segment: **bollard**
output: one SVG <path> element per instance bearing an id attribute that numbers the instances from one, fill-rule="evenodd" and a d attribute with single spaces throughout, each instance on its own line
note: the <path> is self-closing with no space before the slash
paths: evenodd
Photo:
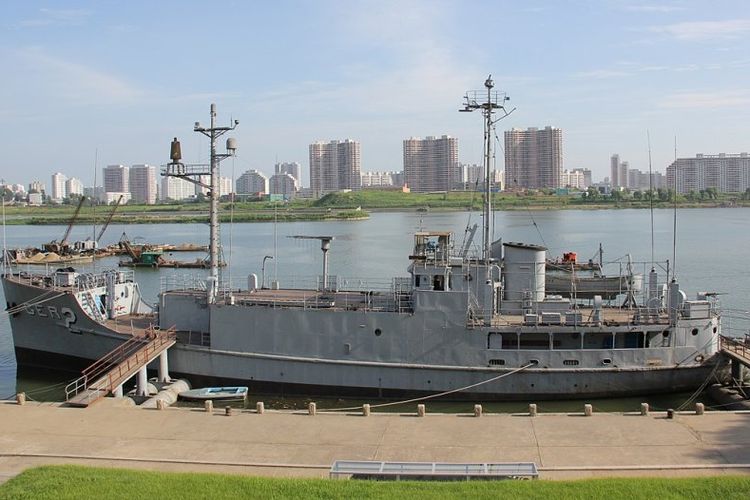
<path id="1" fill-rule="evenodd" d="M 649 412 L 649 404 L 647 403 L 641 403 L 641 405 L 640 412 L 642 416 L 648 416 Z"/>
<path id="2" fill-rule="evenodd" d="M 370 404 L 363 404 L 362 409 L 362 415 L 366 417 L 370 415 L 371 409 Z"/>
<path id="3" fill-rule="evenodd" d="M 535 404 L 529 404 L 529 416 L 534 417 L 538 416 L 537 415 L 537 405 Z"/>
<path id="4" fill-rule="evenodd" d="M 417 407 L 417 416 L 420 417 L 424 417 L 426 413 L 426 409 L 424 404 L 418 404 Z"/>
<path id="5" fill-rule="evenodd" d="M 26 396 L 24 392 L 20 392 L 22 393 L 17 393 L 16 398 L 16 403 L 19 405 L 24 405 L 26 401 Z"/>
<path id="6" fill-rule="evenodd" d="M 317 411 L 315 402 L 310 402 L 308 406 L 308 412 L 310 416 L 315 416 Z"/>
<path id="7" fill-rule="evenodd" d="M 165 410 L 166 407 L 164 401 L 160 399 L 156 401 L 156 409 L 159 410 Z"/>
<path id="8" fill-rule="evenodd" d="M 698 415 L 703 415 L 705 411 L 705 405 L 702 403 L 696 403 L 695 408 L 695 414 Z"/>
<path id="9" fill-rule="evenodd" d="M 668 409 L 667 411 L 666 418 L 669 419 L 674 419 L 675 413 L 674 409 Z"/>
<path id="10" fill-rule="evenodd" d="M 256 405 L 256 413 L 261 414 L 263 414 L 265 410 L 264 406 L 264 402 L 257 402 Z"/>
<path id="11" fill-rule="evenodd" d="M 204 402 L 204 407 L 206 412 L 211 413 L 213 412 L 213 402 L 214 401 L 208 400 Z"/>
<path id="12" fill-rule="evenodd" d="M 233 411 L 232 408 L 233 407 L 227 406 L 225 408 L 225 415 L 228 416 L 232 416 Z"/>
<path id="13" fill-rule="evenodd" d="M 483 412 L 482 405 L 480 404 L 475 404 L 474 407 L 474 416 L 477 417 L 481 417 Z"/>
<path id="14" fill-rule="evenodd" d="M 585 404 L 584 407 L 584 415 L 588 417 L 592 416 L 593 414 L 593 408 L 591 404 Z"/>

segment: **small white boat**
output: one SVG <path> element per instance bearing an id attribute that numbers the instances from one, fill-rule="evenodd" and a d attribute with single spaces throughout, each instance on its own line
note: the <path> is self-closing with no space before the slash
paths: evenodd
<path id="1" fill-rule="evenodd" d="M 245 398 L 248 392 L 248 387 L 242 386 L 237 386 L 235 387 L 215 387 L 199 388 L 186 391 L 179 393 L 179 398 L 189 400 L 220 400 L 241 399 Z"/>

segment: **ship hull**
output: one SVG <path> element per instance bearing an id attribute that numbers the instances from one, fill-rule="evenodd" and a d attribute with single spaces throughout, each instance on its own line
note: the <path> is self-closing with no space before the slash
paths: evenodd
<path id="1" fill-rule="evenodd" d="M 170 373 L 188 378 L 193 384 L 220 385 L 246 385 L 253 392 L 270 392 L 290 394 L 323 394 L 358 397 L 393 397 L 418 396 L 458 390 L 445 399 L 504 400 L 533 400 L 631 396 L 641 394 L 688 391 L 696 388 L 710 376 L 719 358 L 715 356 L 698 364 L 678 366 L 666 362 L 664 366 L 618 367 L 618 361 L 644 350 L 530 351 L 503 352 L 508 364 L 502 367 L 357 360 L 329 357 L 290 356 L 267 352 L 237 351 L 179 343 L 169 350 Z M 114 329 L 94 321 L 83 311 L 72 293 L 66 292 L 10 316 L 16 350 L 20 365 L 33 365 L 59 369 L 78 368 L 86 361 L 95 361 L 129 337 L 128 324 L 122 324 Z M 548 368 L 556 358 L 574 355 L 615 359 L 611 366 L 596 368 Z M 10 305 L 38 300 L 41 289 L 4 279 L 5 296 Z M 60 312 L 66 309 L 72 311 L 76 321 Z M 675 351 L 677 357 L 683 357 L 683 353 Z"/>

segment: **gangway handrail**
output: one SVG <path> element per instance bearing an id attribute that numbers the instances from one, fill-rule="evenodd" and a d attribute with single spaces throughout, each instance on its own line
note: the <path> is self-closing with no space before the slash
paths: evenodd
<path id="1" fill-rule="evenodd" d="M 111 390 L 120 383 L 119 379 L 133 367 L 148 361 L 150 355 L 156 352 L 167 343 L 173 343 L 176 339 L 176 332 L 174 328 L 163 331 L 157 330 L 151 325 L 146 331 L 145 336 L 133 336 L 82 371 L 81 377 L 67 385 L 65 389 L 67 401 L 84 390 L 90 389 L 101 390 Z M 118 373 L 118 377 L 113 379 L 112 374 L 115 369 Z M 126 364 L 127 369 L 123 372 L 123 363 Z"/>
<path id="2" fill-rule="evenodd" d="M 723 335 L 719 335 L 720 343 L 720 349 L 728 351 L 750 360 L 750 345 L 748 342 L 750 338 L 747 334 L 743 340 Z"/>

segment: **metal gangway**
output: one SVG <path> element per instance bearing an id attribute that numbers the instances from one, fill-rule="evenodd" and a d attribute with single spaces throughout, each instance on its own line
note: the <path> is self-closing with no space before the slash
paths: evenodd
<path id="1" fill-rule="evenodd" d="M 81 377 L 65 387 L 67 405 L 78 407 L 87 407 L 113 392 L 125 382 L 176 343 L 176 332 L 174 328 L 162 331 L 150 326 L 143 336 L 133 336 L 111 351 L 83 371 Z"/>
<path id="2" fill-rule="evenodd" d="M 720 349 L 722 353 L 731 359 L 736 361 L 750 368 L 750 335 L 745 335 L 744 339 L 742 338 L 730 337 L 722 335 L 720 337 Z"/>
<path id="3" fill-rule="evenodd" d="M 750 335 L 745 335 L 743 338 L 720 335 L 720 352 L 731 361 L 731 374 L 732 378 L 736 384 L 741 384 L 742 376 L 742 366 L 750 370 Z"/>

